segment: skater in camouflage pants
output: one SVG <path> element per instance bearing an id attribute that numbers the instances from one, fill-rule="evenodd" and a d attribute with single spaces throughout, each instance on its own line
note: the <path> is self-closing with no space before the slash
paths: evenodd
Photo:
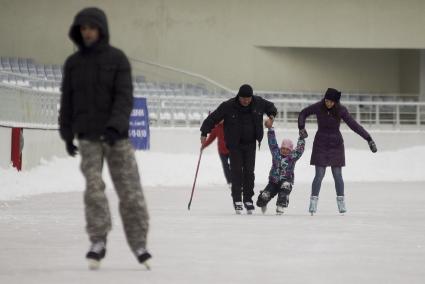
<path id="1" fill-rule="evenodd" d="M 86 189 L 84 194 L 85 214 L 87 225 L 86 229 L 92 244 L 86 256 L 91 268 L 95 269 L 99 267 L 100 260 L 105 257 L 107 236 L 111 228 L 111 218 L 102 175 L 103 163 L 107 162 L 114 186 L 120 200 L 119 208 L 129 246 L 140 262 L 147 265 L 146 261 L 151 257 L 146 248 L 149 216 L 141 186 L 139 174 L 133 148 L 128 138 L 129 119 L 133 104 L 131 68 L 127 58 L 123 52 L 109 45 L 109 35 L 106 16 L 103 11 L 97 8 L 86 8 L 77 14 L 69 33 L 70 38 L 78 46 L 78 51 L 69 57 L 65 62 L 62 86 L 61 104 L 59 121 L 61 138 L 65 141 L 67 151 L 71 156 L 75 156 L 78 149 L 73 142 L 74 138 L 78 138 L 81 157 L 81 169 L 86 181 Z"/>

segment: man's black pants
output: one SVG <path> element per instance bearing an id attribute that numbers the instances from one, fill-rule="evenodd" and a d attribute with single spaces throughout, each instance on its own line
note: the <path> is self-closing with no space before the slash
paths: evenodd
<path id="1" fill-rule="evenodd" d="M 230 164 L 232 179 L 232 192 L 233 202 L 239 202 L 243 200 L 243 202 L 252 202 L 252 198 L 254 194 L 254 182 L 255 178 L 254 171 L 255 167 L 256 147 L 255 142 L 250 144 L 241 144 L 236 147 L 230 148 Z"/>

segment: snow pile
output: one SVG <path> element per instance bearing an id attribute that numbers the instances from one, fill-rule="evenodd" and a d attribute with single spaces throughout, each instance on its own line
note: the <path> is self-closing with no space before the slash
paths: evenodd
<path id="1" fill-rule="evenodd" d="M 396 151 L 372 153 L 366 150 L 346 149 L 346 160 L 347 166 L 342 170 L 345 182 L 373 182 L 425 181 L 425 175 L 423 175 L 423 163 L 425 159 L 425 146 L 419 146 Z M 2 169 L 0 181 L 0 200 L 9 200 L 24 196 L 44 193 L 78 191 L 82 191 L 84 187 L 84 180 L 79 169 L 80 158 L 56 158 L 51 161 L 41 163 L 41 165 L 31 170 L 17 173 L 15 169 Z M 189 191 L 193 181 L 198 154 L 178 153 L 144 152 L 137 152 L 137 158 L 141 174 L 143 186 L 148 187 L 187 187 Z M 211 186 L 224 187 L 225 183 L 220 161 L 215 149 L 210 148 L 203 154 L 197 184 L 199 186 Z M 256 168 L 256 178 L 257 190 L 267 183 L 268 172 L 271 164 L 271 156 L 267 148 L 263 148 L 257 153 Z M 307 149 L 303 156 L 296 166 L 296 183 L 311 183 L 314 175 L 314 167 L 309 165 L 311 149 Z M 107 187 L 111 188 L 111 181 L 105 167 L 104 174 Z M 328 169 L 324 182 L 332 182 L 331 171 Z"/>

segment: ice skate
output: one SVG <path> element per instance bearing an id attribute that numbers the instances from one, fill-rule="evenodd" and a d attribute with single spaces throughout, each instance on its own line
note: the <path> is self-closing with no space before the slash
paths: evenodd
<path id="1" fill-rule="evenodd" d="M 311 196 L 310 199 L 309 211 L 312 217 L 316 212 L 317 210 L 318 198 L 317 196 Z"/>
<path id="2" fill-rule="evenodd" d="M 252 215 L 255 209 L 253 202 L 249 201 L 248 202 L 244 202 L 244 205 L 247 211 L 248 216 L 249 215 Z"/>
<path id="3" fill-rule="evenodd" d="M 339 212 L 340 213 L 343 215 L 345 212 L 346 214 L 346 208 L 345 203 L 344 196 L 337 196 L 337 204 Z"/>
<path id="4" fill-rule="evenodd" d="M 277 206 L 276 209 L 276 215 L 282 215 L 284 212 L 285 208 L 282 206 Z"/>
<path id="5" fill-rule="evenodd" d="M 152 258 L 152 256 L 146 249 L 142 248 L 138 250 L 137 249 L 136 254 L 137 258 L 140 264 L 144 265 L 145 266 L 147 270 L 151 270 L 151 268 L 149 264 L 148 260 Z"/>
<path id="6" fill-rule="evenodd" d="M 270 193 L 266 191 L 261 191 L 260 194 L 256 203 L 257 206 L 261 208 L 262 213 L 265 214 L 267 210 L 267 204 L 270 199 Z"/>
<path id="7" fill-rule="evenodd" d="M 92 243 L 91 247 L 86 255 L 86 257 L 88 261 L 89 269 L 92 270 L 96 270 L 100 268 L 100 264 L 101 260 L 105 257 L 106 251 L 106 244 L 103 240 L 98 242 Z"/>
<path id="8" fill-rule="evenodd" d="M 234 202 L 234 205 L 235 213 L 238 215 L 242 214 L 243 208 L 243 203 L 239 201 L 240 202 Z"/>

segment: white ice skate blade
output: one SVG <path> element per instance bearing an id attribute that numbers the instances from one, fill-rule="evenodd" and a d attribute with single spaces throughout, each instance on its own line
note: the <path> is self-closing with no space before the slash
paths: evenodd
<path id="1" fill-rule="evenodd" d="M 242 213 L 242 211 L 240 210 L 235 210 L 236 215 L 241 215 Z"/>
<path id="2" fill-rule="evenodd" d="M 99 261 L 92 259 L 88 259 L 88 265 L 90 270 L 98 270 L 100 267 L 100 261 Z"/>
<path id="3" fill-rule="evenodd" d="M 247 214 L 250 215 L 254 214 L 253 213 L 253 210 L 247 210 Z"/>
<path id="4" fill-rule="evenodd" d="M 267 210 L 267 207 L 265 206 L 260 208 L 262 209 L 261 210 L 263 214 L 265 214 Z"/>
<path id="5" fill-rule="evenodd" d="M 141 264 L 144 265 L 147 270 L 150 271 L 151 269 L 150 265 L 149 265 L 148 261 L 146 261 Z"/>

